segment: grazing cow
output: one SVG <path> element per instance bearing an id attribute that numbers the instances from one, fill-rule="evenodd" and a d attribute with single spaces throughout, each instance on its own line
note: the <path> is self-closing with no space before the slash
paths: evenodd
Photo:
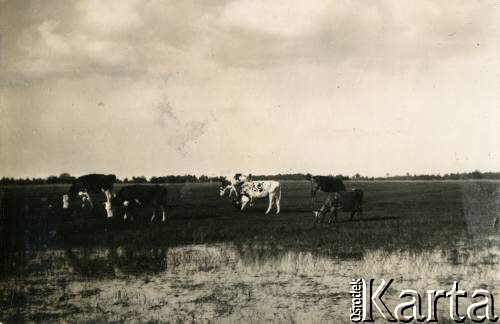
<path id="1" fill-rule="evenodd" d="M 94 194 L 104 192 L 107 202 L 110 203 L 111 201 L 114 184 L 116 181 L 116 175 L 93 174 L 89 174 L 77 178 L 72 183 L 68 195 L 63 195 L 63 208 L 69 208 L 71 204 L 78 202 L 84 207 L 88 203 L 92 209 L 94 205 L 90 194 Z"/>
<path id="2" fill-rule="evenodd" d="M 351 212 L 351 221 L 357 211 L 362 219 L 362 209 L 363 191 L 360 189 L 353 189 L 350 191 L 341 191 L 329 196 L 323 205 L 320 210 L 313 212 L 315 219 L 318 223 L 322 222 L 326 214 L 329 214 L 328 223 L 331 223 L 333 217 L 336 222 L 337 220 L 337 215 L 338 211 Z"/>
<path id="3" fill-rule="evenodd" d="M 105 204 L 108 217 L 114 216 L 113 209 L 119 208 L 125 211 L 123 217 L 126 220 L 128 217 L 127 213 L 130 213 L 130 218 L 132 221 L 134 216 L 133 214 L 136 208 L 152 208 L 153 210 L 151 221 L 155 219 L 157 209 L 160 208 L 162 212 L 162 221 L 166 221 L 167 195 L 167 190 L 165 187 L 158 185 L 130 185 L 122 188 L 112 200 L 110 205 L 107 201 Z"/>
<path id="4" fill-rule="evenodd" d="M 309 176 L 311 183 L 311 197 L 314 202 L 316 195 L 316 191 L 320 190 L 327 193 L 332 193 L 337 192 L 346 191 L 346 188 L 343 183 L 341 179 L 330 176 Z"/>
<path id="5" fill-rule="evenodd" d="M 281 184 L 276 181 L 247 181 L 242 184 L 241 188 L 240 193 L 237 199 L 233 200 L 237 208 L 244 209 L 247 204 L 253 205 L 253 200 L 255 199 L 269 197 L 269 205 L 267 210 L 265 214 L 269 213 L 274 203 L 276 206 L 276 214 L 279 214 L 280 210 L 281 188 Z"/>
<path id="6" fill-rule="evenodd" d="M 244 175 L 240 173 L 236 173 L 234 176 L 230 176 L 222 177 L 221 180 L 221 185 L 219 189 L 219 192 L 221 197 L 225 195 L 226 191 L 230 190 L 229 191 L 229 198 L 234 194 L 236 198 L 238 195 L 237 187 L 241 186 L 245 181 L 251 181 L 252 176 L 250 175 L 252 174 Z"/>

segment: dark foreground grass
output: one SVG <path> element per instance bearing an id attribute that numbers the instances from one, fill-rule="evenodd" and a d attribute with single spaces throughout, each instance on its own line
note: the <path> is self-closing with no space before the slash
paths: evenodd
<path id="1" fill-rule="evenodd" d="M 314 224 L 311 210 L 319 207 L 327 195 L 320 193 L 314 206 L 309 195 L 309 182 L 283 182 L 282 211 L 279 215 L 263 215 L 268 201 L 258 201 L 254 207 L 243 212 L 236 211 L 228 198 L 219 198 L 216 184 L 200 184 L 168 185 L 170 200 L 167 223 L 149 223 L 150 210 L 141 211 L 134 222 L 124 222 L 118 215 L 113 219 L 106 219 L 102 207 L 98 213 L 80 212 L 64 212 L 60 207 L 60 195 L 68 189 L 64 186 L 33 186 L 11 187 L 3 189 L 5 197 L 15 197 L 14 221 L 3 222 L 3 238 L 12 241 L 7 243 L 13 249 L 56 247 L 66 249 L 79 247 L 83 248 L 129 246 L 135 248 L 169 247 L 186 244 L 229 242 L 246 246 L 262 243 L 280 250 L 309 250 L 328 255 L 343 258 L 359 257 L 367 250 L 405 250 L 416 251 L 438 247 L 451 248 L 469 239 L 480 238 L 490 230 L 495 216 L 497 182 L 347 182 L 348 187 L 362 188 L 365 192 L 363 220 L 350 221 L 348 213 L 341 213 L 338 222 L 333 224 Z M 46 204 L 52 202 L 55 207 L 48 211 Z"/>

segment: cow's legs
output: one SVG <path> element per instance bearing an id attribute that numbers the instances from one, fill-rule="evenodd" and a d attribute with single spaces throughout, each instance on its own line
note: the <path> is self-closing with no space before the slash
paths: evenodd
<path id="1" fill-rule="evenodd" d="M 234 192 L 235 197 L 237 197 L 238 196 L 237 191 L 234 185 L 231 185 L 229 191 L 230 189 L 229 194 L 229 198 L 231 198 Z"/>
<path id="2" fill-rule="evenodd" d="M 156 207 L 153 207 L 153 211 L 151 219 L 151 222 L 153 222 L 154 218 L 155 220 L 156 212 Z"/>
<path id="3" fill-rule="evenodd" d="M 106 197 L 106 201 L 105 205 L 106 207 L 107 217 L 112 217 L 113 215 L 112 209 L 111 208 L 111 204 L 112 194 L 110 189 L 102 189 Z M 92 203 L 91 204 L 92 206 Z"/>
<path id="4" fill-rule="evenodd" d="M 319 186 L 313 186 L 312 184 L 311 189 L 311 199 L 313 203 L 316 201 L 316 194 L 319 189 Z"/>
<path id="5" fill-rule="evenodd" d="M 126 220 L 128 218 L 127 214 L 129 207 L 128 209 L 129 203 L 129 201 L 125 200 L 123 203 L 124 212 L 123 219 Z"/>
<path id="6" fill-rule="evenodd" d="M 65 194 L 63 196 L 63 207 L 61 208 L 65 209 L 68 209 L 69 207 L 69 195 Z"/>
<path id="7" fill-rule="evenodd" d="M 162 222 L 165 222 L 166 220 L 166 214 L 165 209 L 163 205 L 161 205 L 162 217 Z"/>
<path id="8" fill-rule="evenodd" d="M 134 221 L 134 215 L 136 214 L 137 208 L 136 204 L 135 203 L 129 206 L 130 214 L 129 212 L 130 216 L 130 221 Z"/>
<path id="9" fill-rule="evenodd" d="M 270 211 L 272 208 L 273 202 L 275 198 L 275 194 L 271 193 L 269 193 L 269 205 L 267 210 L 265 214 L 267 215 Z"/>
<path id="10" fill-rule="evenodd" d="M 276 214 L 279 214 L 280 212 L 280 206 L 281 192 L 281 188 L 278 188 L 278 190 L 275 198 L 276 210 L 277 208 Z"/>
<path id="11" fill-rule="evenodd" d="M 112 195 L 111 190 L 109 189 L 102 189 L 102 190 L 104 193 L 106 197 L 107 201 L 111 201 Z"/>
<path id="12" fill-rule="evenodd" d="M 94 206 L 91 196 L 87 193 L 89 192 L 85 191 L 85 195 L 89 202 L 91 208 L 92 210 Z"/>
<path id="13" fill-rule="evenodd" d="M 332 220 L 336 220 L 336 211 L 335 207 L 331 206 L 328 206 L 325 211 L 325 214 L 328 213 L 328 224 L 332 223 Z"/>
<path id="14" fill-rule="evenodd" d="M 243 211 L 249 200 L 244 200 L 246 201 L 242 202 L 241 207 L 241 211 Z"/>
<path id="15" fill-rule="evenodd" d="M 104 204 L 105 207 L 104 207 L 107 214 L 108 219 L 109 218 L 113 217 L 113 212 L 111 204 L 112 203 L 106 202 Z"/>

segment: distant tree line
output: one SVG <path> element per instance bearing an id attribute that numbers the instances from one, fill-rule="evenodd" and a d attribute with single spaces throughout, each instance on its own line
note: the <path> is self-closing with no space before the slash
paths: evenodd
<path id="1" fill-rule="evenodd" d="M 70 184 L 76 177 L 72 176 L 68 173 L 62 173 L 58 176 L 51 175 L 46 178 L 24 178 L 2 177 L 0 180 L 0 185 L 15 185 L 38 184 Z"/>
<path id="2" fill-rule="evenodd" d="M 154 176 L 148 179 L 147 177 L 143 176 L 126 177 L 122 179 L 117 179 L 116 183 L 149 183 L 154 184 L 175 183 L 198 182 L 218 182 L 222 179 L 219 177 L 211 177 L 204 175 L 199 176 L 193 175 L 169 175 L 165 176 Z M 0 180 L 0 185 L 6 185 L 51 184 L 71 184 L 76 177 L 67 173 L 63 173 L 58 176 L 51 175 L 46 178 L 24 178 L 2 177 Z"/>
<path id="3" fill-rule="evenodd" d="M 377 180 L 460 180 L 485 179 L 496 180 L 500 179 L 500 172 L 486 172 L 474 171 L 467 173 L 448 173 L 441 175 L 440 174 L 420 175 L 406 173 L 406 175 L 402 176 L 401 175 L 391 176 L 387 175 L 386 177 L 380 178 L 374 178 Z"/>
<path id="4" fill-rule="evenodd" d="M 457 180 L 480 179 L 495 179 L 500 180 L 500 172 L 486 172 L 474 171 L 467 173 L 459 173 L 419 175 L 407 173 L 404 175 L 396 175 L 392 176 L 388 174 L 384 177 L 373 177 L 363 176 L 358 173 L 352 176 L 338 175 L 331 175 L 344 180 L 438 180 Z M 150 178 L 143 176 L 134 176 L 129 178 L 117 179 L 117 183 L 148 183 L 155 184 L 178 183 L 196 183 L 219 182 L 222 177 L 201 175 L 202 176 L 190 175 L 167 175 L 165 176 L 154 176 Z M 76 177 L 72 176 L 68 173 L 62 173 L 58 176 L 51 175 L 46 178 L 24 178 L 2 177 L 0 180 L 0 185 L 28 185 L 51 184 L 70 184 Z M 259 180 L 305 180 L 310 179 L 311 174 L 296 173 L 291 174 L 261 175 L 252 175 L 252 179 Z"/>

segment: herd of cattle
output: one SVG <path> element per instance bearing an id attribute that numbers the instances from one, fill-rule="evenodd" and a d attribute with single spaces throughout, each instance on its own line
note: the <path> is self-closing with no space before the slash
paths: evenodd
<path id="1" fill-rule="evenodd" d="M 108 218 L 118 214 L 125 219 L 133 220 L 136 209 L 141 208 L 152 208 L 151 222 L 155 219 L 158 211 L 162 212 L 162 221 L 166 221 L 167 191 L 164 186 L 156 185 L 130 185 L 122 187 L 117 193 L 113 192 L 116 179 L 115 175 L 93 174 L 88 174 L 74 180 L 67 194 L 63 194 L 63 208 L 95 208 L 93 196 L 104 193 L 106 200 L 103 204 Z M 280 204 L 282 192 L 281 182 L 270 180 L 253 180 L 251 176 L 238 173 L 233 176 L 221 177 L 221 185 L 218 191 L 221 197 L 227 196 L 232 199 L 234 206 L 242 211 L 248 206 L 253 206 L 256 199 L 268 198 L 267 215 L 275 205 L 277 215 L 280 211 Z M 351 220 L 357 212 L 362 217 L 363 190 L 358 189 L 347 190 L 341 179 L 329 176 L 311 176 L 309 179 L 311 183 L 311 198 L 314 202 L 318 190 L 331 194 L 320 209 L 313 212 L 316 221 L 319 222 L 336 220 L 338 211 L 351 212 Z"/>

